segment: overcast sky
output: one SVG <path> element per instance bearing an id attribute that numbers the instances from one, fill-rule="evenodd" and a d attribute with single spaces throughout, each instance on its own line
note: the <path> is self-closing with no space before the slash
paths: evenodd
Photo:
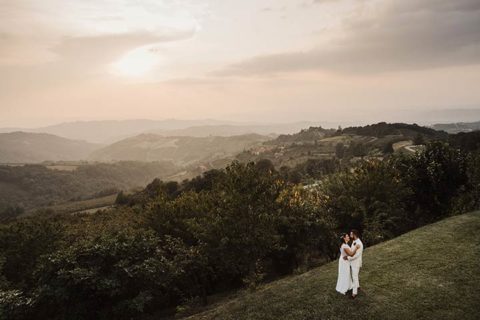
<path id="1" fill-rule="evenodd" d="M 430 114 L 450 108 L 480 109 L 480 0 L 472 0 L 140 0 L 0 0 L 0 126 L 36 126 L 75 120 L 149 118 L 153 119 L 176 118 L 184 119 L 209 118 L 243 121 L 290 121 L 305 120 L 328 121 L 361 121 L 393 120 L 410 112 Z"/>

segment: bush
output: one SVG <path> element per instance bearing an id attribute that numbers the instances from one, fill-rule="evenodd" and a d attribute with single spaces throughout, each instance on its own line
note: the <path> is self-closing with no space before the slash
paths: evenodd
<path id="1" fill-rule="evenodd" d="M 97 237 L 80 241 L 44 257 L 38 267 L 38 282 L 36 293 L 35 312 L 43 318 L 62 319 L 74 316 L 78 318 L 93 319 L 129 319 L 148 310 L 151 303 L 158 303 L 158 307 L 168 307 L 171 296 L 171 287 L 176 275 L 180 271 L 175 264 L 173 257 L 164 249 L 165 244 L 151 231 L 143 230 L 126 230 L 126 231 L 102 234 Z"/>

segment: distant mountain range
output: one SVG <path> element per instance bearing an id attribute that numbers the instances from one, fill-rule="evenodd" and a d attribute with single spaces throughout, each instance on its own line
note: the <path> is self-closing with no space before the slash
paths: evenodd
<path id="1" fill-rule="evenodd" d="M 232 157 L 238 153 L 268 140 L 273 137 L 255 134 L 249 134 L 223 137 L 219 136 L 196 137 L 178 136 L 168 137 L 156 134 L 142 134 L 122 140 L 106 146 L 82 141 L 68 139 L 50 134 L 23 132 L 14 132 L 12 133 L 0 133 L 0 163 L 38 163 L 46 161 L 74 161 L 85 160 L 106 162 L 117 161 L 141 161 L 148 162 L 153 161 L 170 160 L 181 165 L 194 163 L 200 161 L 209 161 L 220 158 Z"/>
<path id="2" fill-rule="evenodd" d="M 22 128 L 14 127 L 0 128 L 0 133 L 19 132 L 44 133 L 56 135 L 67 139 L 88 141 L 92 143 L 109 144 L 144 133 L 151 133 L 166 136 L 187 136 L 196 137 L 219 136 L 230 136 L 254 133 L 264 135 L 284 135 L 296 133 L 303 129 L 311 127 L 322 127 L 327 129 L 336 128 L 340 125 L 346 127 L 368 124 L 361 121 L 339 122 L 315 121 L 302 121 L 287 123 L 251 122 L 240 122 L 211 119 L 189 120 L 170 119 L 160 120 L 136 119 L 130 120 L 81 121 L 61 123 L 49 126 L 34 128 Z M 442 130 L 452 133 L 473 131 L 480 129 L 480 121 L 468 123 L 459 121 L 463 119 L 480 119 L 480 109 L 473 109 L 440 110 L 428 112 L 416 118 L 432 120 L 421 122 L 437 130 Z M 404 122 L 416 122 L 413 120 L 407 120 L 403 118 L 415 119 L 416 114 L 410 112 L 398 117 L 397 121 Z"/>
<path id="3" fill-rule="evenodd" d="M 219 136 L 224 136 L 224 137 L 237 135 L 252 134 L 268 135 L 274 137 L 283 134 L 290 134 L 295 133 L 313 124 L 309 122 L 298 122 L 296 123 L 274 124 L 242 125 L 238 124 L 234 125 L 221 125 L 199 126 L 195 126 L 182 129 L 172 130 L 167 131 L 163 130 L 152 131 L 151 133 L 154 133 L 166 136 L 189 136 L 196 137 Z"/>
<path id="4" fill-rule="evenodd" d="M 281 160 L 288 158 L 296 161 L 316 155 L 323 158 L 335 152 L 334 146 L 340 142 L 347 146 L 352 141 L 362 143 L 370 149 L 374 148 L 382 150 L 392 143 L 412 141 L 418 139 L 439 139 L 446 140 L 449 135 L 445 132 L 473 131 L 479 129 L 480 123 L 437 124 L 430 128 L 413 124 L 397 123 L 389 124 L 384 122 L 360 127 L 348 127 L 344 129 L 325 129 L 319 126 L 310 126 L 306 123 L 300 123 L 269 125 L 234 125 L 230 124 L 193 126 L 184 128 L 170 129 L 193 123 L 174 120 L 162 123 L 165 129 L 152 129 L 150 133 L 142 133 L 107 144 L 100 144 L 61 137 L 53 134 L 24 132 L 0 133 L 0 163 L 37 163 L 45 161 L 73 161 L 84 160 L 105 162 L 118 161 L 172 161 L 179 165 L 200 165 L 209 164 L 215 168 L 221 159 L 225 161 L 236 158 L 239 154 L 243 154 L 239 159 L 252 160 L 262 157 Z M 104 137 L 112 133 L 116 125 L 123 134 L 132 134 L 137 130 L 156 127 L 159 122 L 138 120 L 118 125 L 105 121 Z M 96 131 L 100 135 L 99 123 L 84 124 L 51 126 L 56 129 L 66 126 L 72 135 L 81 135 L 80 127 L 85 126 L 84 136 L 89 135 Z M 278 131 L 290 133 L 277 135 Z M 88 127 L 93 131 L 88 133 Z"/>
<path id="5" fill-rule="evenodd" d="M 98 149 L 100 145 L 95 144 L 82 141 L 72 140 L 49 134 L 37 133 L 14 132 L 12 133 L 0 133 L 0 163 L 38 163 L 46 160 L 57 161 L 63 160 L 70 161 L 82 159 L 86 159 L 93 150 Z"/>
<path id="6" fill-rule="evenodd" d="M 170 119 L 166 120 L 139 120 L 109 121 L 83 121 L 64 123 L 45 127 L 25 129 L 26 128 L 0 128 L 0 132 L 6 133 L 10 132 L 19 131 L 37 133 L 47 133 L 63 137 L 68 139 L 89 141 L 95 143 L 109 144 L 115 142 L 144 133 L 150 133 L 159 134 L 165 136 L 191 136 L 195 137 L 218 136 L 227 136 L 240 135 L 254 133 L 265 135 L 270 134 L 285 134 L 297 132 L 303 128 L 314 126 L 325 125 L 325 123 L 313 122 L 302 122 L 278 124 L 260 123 L 247 123 L 226 121 L 210 119 L 200 120 L 185 120 Z"/>

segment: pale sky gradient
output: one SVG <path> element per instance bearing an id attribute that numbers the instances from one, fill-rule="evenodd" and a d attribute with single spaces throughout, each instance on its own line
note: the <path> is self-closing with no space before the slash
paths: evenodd
<path id="1" fill-rule="evenodd" d="M 399 114 L 455 108 L 480 108 L 480 0 L 130 0 L 0 0 L 0 126 L 37 126 L 72 120 L 115 119 L 213 118 L 243 121 L 317 121 L 394 120 Z"/>

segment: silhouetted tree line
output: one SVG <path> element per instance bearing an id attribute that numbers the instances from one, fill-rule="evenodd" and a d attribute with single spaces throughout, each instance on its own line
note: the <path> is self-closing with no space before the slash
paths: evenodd
<path id="1" fill-rule="evenodd" d="M 268 161 L 244 164 L 234 162 L 225 169 L 208 171 L 203 175 L 180 183 L 155 180 L 140 192 L 130 195 L 118 194 L 118 208 L 93 214 L 22 219 L 0 226 L 0 316 L 12 319 L 130 319 L 153 314 L 160 315 L 185 311 L 188 305 L 207 303 L 209 295 L 245 286 L 254 289 L 257 284 L 315 263 L 322 263 L 336 258 L 338 253 L 338 234 L 353 227 L 361 230 L 367 246 L 392 238 L 413 229 L 451 215 L 480 208 L 480 153 L 469 153 L 440 142 L 433 142 L 416 155 L 393 155 L 384 160 L 363 161 L 348 169 L 326 170 L 321 165 L 318 173 L 315 162 L 305 165 L 305 172 L 321 176 L 320 182 L 312 188 L 293 183 Z"/>
<path id="2" fill-rule="evenodd" d="M 474 132 L 463 133 L 459 133 L 454 135 L 450 135 L 449 138 L 449 143 L 453 146 L 457 147 L 465 151 L 471 152 L 475 151 L 480 150 L 480 131 L 472 131 Z"/>
<path id="3" fill-rule="evenodd" d="M 449 136 L 446 132 L 442 131 L 438 131 L 431 128 L 420 126 L 416 124 L 397 123 L 393 123 L 379 122 L 380 123 L 357 127 L 350 127 L 343 129 L 339 128 L 339 130 L 337 130 L 337 134 L 353 134 L 363 136 L 370 136 L 380 138 L 384 137 L 388 135 L 404 135 L 402 136 L 413 138 L 419 135 L 425 136 L 433 139 L 445 139 Z"/>

